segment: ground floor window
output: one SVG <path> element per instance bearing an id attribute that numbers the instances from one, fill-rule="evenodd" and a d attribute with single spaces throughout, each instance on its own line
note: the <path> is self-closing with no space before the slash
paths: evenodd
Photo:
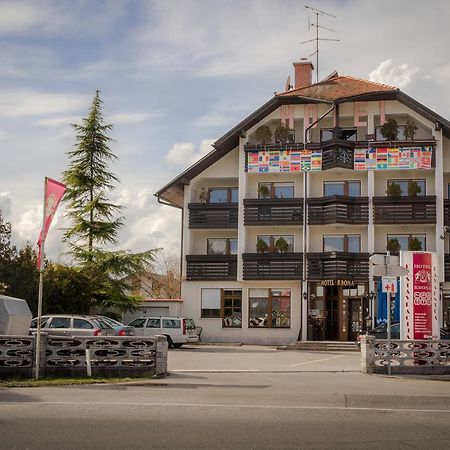
<path id="1" fill-rule="evenodd" d="M 290 289 L 249 289 L 249 328 L 259 327 L 268 328 L 290 328 L 291 293 Z"/>
<path id="2" fill-rule="evenodd" d="M 222 318 L 222 326 L 226 328 L 240 328 L 242 325 L 242 291 L 239 289 L 206 288 L 201 290 L 201 318 Z"/>

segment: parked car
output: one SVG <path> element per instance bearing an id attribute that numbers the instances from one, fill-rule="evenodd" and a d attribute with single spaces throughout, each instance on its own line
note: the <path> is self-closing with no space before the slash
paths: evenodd
<path id="1" fill-rule="evenodd" d="M 115 331 L 111 326 L 101 318 L 95 316 L 79 315 L 67 315 L 60 314 L 56 315 L 49 315 L 41 316 L 41 330 L 51 335 L 76 337 L 74 336 L 115 336 Z M 31 321 L 30 334 L 31 334 L 37 330 L 37 318 L 35 318 Z"/>
<path id="2" fill-rule="evenodd" d="M 101 319 L 113 328 L 115 332 L 115 335 L 120 336 L 132 336 L 135 334 L 134 327 L 125 325 L 122 323 L 111 318 L 104 316 L 96 316 L 96 317 Z"/>
<path id="3" fill-rule="evenodd" d="M 376 327 L 372 330 L 367 333 L 375 337 L 375 339 L 387 339 L 387 322 L 383 322 Z M 400 339 L 400 322 L 392 322 L 391 325 L 391 339 Z M 440 340 L 446 340 L 450 339 L 450 331 L 442 329 L 440 331 Z M 366 334 L 367 332 L 363 332 L 358 335 L 357 340 L 357 345 L 360 345 L 361 336 Z"/>
<path id="4" fill-rule="evenodd" d="M 143 316 L 132 321 L 129 325 L 130 326 L 134 327 L 136 336 L 149 336 L 162 335 L 166 336 L 169 346 L 173 348 L 178 348 L 187 343 L 198 343 L 200 339 L 198 329 L 192 319 L 173 317 L 149 317 Z"/>

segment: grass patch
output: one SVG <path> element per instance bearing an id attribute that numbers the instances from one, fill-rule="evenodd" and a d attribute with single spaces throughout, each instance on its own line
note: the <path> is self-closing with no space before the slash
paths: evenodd
<path id="1" fill-rule="evenodd" d="M 32 379 L 22 379 L 0 380 L 0 388 L 30 387 L 39 387 L 54 386 L 73 385 L 96 384 L 109 384 L 127 382 L 142 380 L 156 380 L 161 378 L 157 376 L 152 377 L 119 377 L 105 378 L 101 377 L 67 378 L 53 378 L 36 380 Z"/>

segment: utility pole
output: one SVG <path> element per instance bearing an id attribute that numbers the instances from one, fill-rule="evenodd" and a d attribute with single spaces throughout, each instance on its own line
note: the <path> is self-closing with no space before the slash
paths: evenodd
<path id="1" fill-rule="evenodd" d="M 331 17 L 336 18 L 336 16 L 308 5 L 305 5 L 305 8 L 310 9 L 316 16 L 316 23 L 308 24 L 316 27 L 316 38 L 301 42 L 303 44 L 310 42 L 315 42 L 315 47 L 316 47 L 315 51 L 309 57 L 316 55 L 316 84 L 319 80 L 319 41 L 323 40 L 324 41 L 339 41 L 339 39 L 335 39 L 321 38 L 319 36 L 319 28 L 336 33 L 336 31 L 319 25 L 319 15 L 326 15 Z"/>

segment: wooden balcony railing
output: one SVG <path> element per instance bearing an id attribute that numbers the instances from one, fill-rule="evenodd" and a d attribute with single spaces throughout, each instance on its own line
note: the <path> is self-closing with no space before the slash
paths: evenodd
<path id="1" fill-rule="evenodd" d="M 436 196 L 418 196 L 416 197 L 401 197 L 397 198 L 385 197 L 373 197 L 374 213 L 374 224 L 431 224 L 436 223 Z"/>
<path id="2" fill-rule="evenodd" d="M 444 257 L 444 276 L 445 282 L 450 282 L 450 254 L 445 254 Z"/>
<path id="3" fill-rule="evenodd" d="M 450 199 L 444 199 L 444 225 L 446 226 L 450 226 Z"/>
<path id="4" fill-rule="evenodd" d="M 301 225 L 303 220 L 303 199 L 244 199 L 244 225 Z"/>
<path id="5" fill-rule="evenodd" d="M 238 203 L 189 203 L 188 207 L 189 209 L 189 228 L 198 229 L 237 228 L 238 220 Z"/>
<path id="6" fill-rule="evenodd" d="M 367 281 L 369 277 L 369 253 L 328 252 L 322 253 L 307 253 L 307 268 L 309 280 L 322 280 L 333 279 L 361 281 Z"/>
<path id="7" fill-rule="evenodd" d="M 265 253 L 261 254 L 257 253 L 246 253 L 242 255 L 243 259 L 243 276 L 244 280 L 302 280 L 302 263 L 303 253 Z"/>
<path id="8" fill-rule="evenodd" d="M 367 224 L 369 217 L 369 205 L 367 197 L 354 197 L 335 195 L 321 198 L 312 198 L 308 199 L 308 223 L 312 225 L 320 225 L 336 223 L 351 224 Z"/>
<path id="9" fill-rule="evenodd" d="M 186 255 L 187 269 L 186 276 L 187 280 L 236 280 L 237 276 L 237 255 Z"/>

